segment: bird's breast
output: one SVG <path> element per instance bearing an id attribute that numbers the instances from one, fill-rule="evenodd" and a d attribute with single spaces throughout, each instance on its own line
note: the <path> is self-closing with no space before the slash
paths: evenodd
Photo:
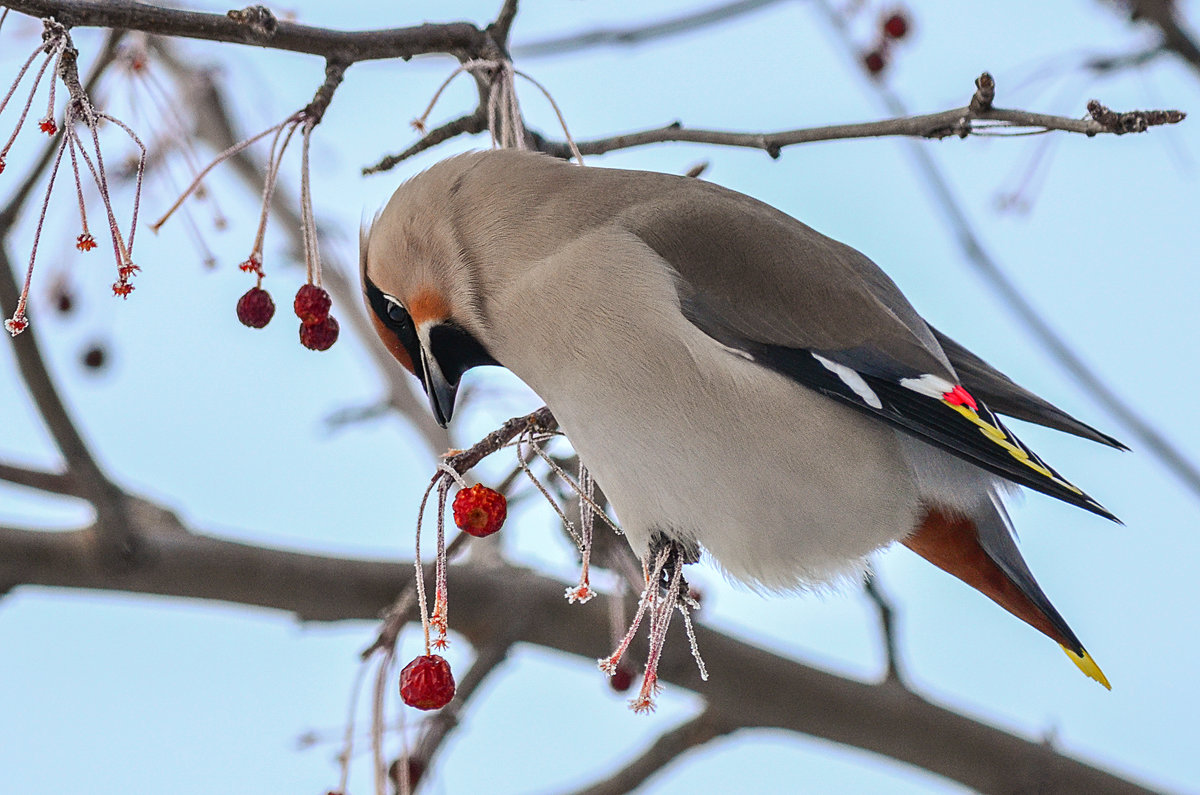
<path id="1" fill-rule="evenodd" d="M 526 284 L 515 284 L 503 299 L 505 321 L 493 340 L 495 356 L 545 400 L 610 501 L 637 554 L 643 554 L 653 532 L 699 541 L 729 574 L 748 583 L 776 590 L 822 583 L 860 569 L 862 556 L 911 532 L 917 517 L 918 496 L 893 431 L 735 353 L 698 330 L 680 312 L 670 273 L 656 255 L 633 242 L 616 236 L 602 245 L 582 245 L 577 256 L 562 251 L 533 270 Z"/>

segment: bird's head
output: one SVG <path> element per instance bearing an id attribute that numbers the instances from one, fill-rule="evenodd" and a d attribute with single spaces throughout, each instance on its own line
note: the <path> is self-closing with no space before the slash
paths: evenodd
<path id="1" fill-rule="evenodd" d="M 360 242 L 360 258 L 366 305 L 377 334 L 395 358 L 422 382 L 436 421 L 445 428 L 451 418 L 460 379 L 470 367 L 497 363 L 477 337 L 483 325 L 478 293 L 478 281 L 455 231 L 450 203 L 453 193 L 436 174 L 427 173 L 401 186 L 373 223 L 363 229 Z"/>

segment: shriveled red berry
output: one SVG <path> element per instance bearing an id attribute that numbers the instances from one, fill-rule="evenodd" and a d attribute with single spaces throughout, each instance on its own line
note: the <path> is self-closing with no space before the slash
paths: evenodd
<path id="1" fill-rule="evenodd" d="M 39 121 L 39 130 L 48 135 L 54 135 L 57 131 L 57 126 L 53 119 L 47 117 Z"/>
<path id="2" fill-rule="evenodd" d="M 486 537 L 498 531 L 505 521 L 507 510 L 506 498 L 498 492 L 479 483 L 466 489 L 462 489 L 456 494 L 452 506 L 455 524 L 464 532 L 476 537 Z"/>
<path id="3" fill-rule="evenodd" d="M 327 316 L 323 321 L 316 323 L 302 323 L 299 332 L 301 344 L 306 348 L 317 351 L 323 351 L 328 349 L 336 342 L 339 332 L 339 324 L 333 316 Z"/>
<path id="4" fill-rule="evenodd" d="M 896 12 L 888 16 L 884 21 L 882 25 L 882 29 L 885 36 L 894 39 L 900 39 L 905 37 L 909 30 L 909 24 L 906 16 L 902 13 Z"/>
<path id="5" fill-rule="evenodd" d="M 268 292 L 258 287 L 254 287 L 241 296 L 237 304 L 237 317 L 242 324 L 252 328 L 263 328 L 271 319 L 275 311 L 274 302 Z"/>
<path id="6" fill-rule="evenodd" d="M 128 298 L 135 288 L 126 281 L 121 281 L 119 280 L 112 285 L 113 295 L 124 298 Z"/>
<path id="7" fill-rule="evenodd" d="M 84 252 L 95 249 L 97 245 L 92 235 L 88 233 L 82 233 L 77 238 L 76 247 L 79 251 Z"/>
<path id="8" fill-rule="evenodd" d="M 455 683 L 449 663 L 439 655 L 424 655 L 417 657 L 402 670 L 400 676 L 400 695 L 405 704 L 423 710 L 433 710 L 442 708 L 451 701 L 455 693 Z"/>
<path id="9" fill-rule="evenodd" d="M 634 677 L 634 672 L 632 668 L 623 662 L 617 666 L 613 674 L 609 678 L 609 685 L 614 692 L 623 693 L 628 691 L 632 685 Z"/>
<path id="10" fill-rule="evenodd" d="M 873 49 L 863 55 L 863 63 L 868 72 L 872 75 L 878 75 L 886 68 L 886 59 L 882 49 Z"/>
<path id="11" fill-rule="evenodd" d="M 328 317 L 331 306 L 331 298 L 324 289 L 313 284 L 305 283 L 298 291 L 294 300 L 294 311 L 304 324 L 309 325 L 323 322 Z"/>

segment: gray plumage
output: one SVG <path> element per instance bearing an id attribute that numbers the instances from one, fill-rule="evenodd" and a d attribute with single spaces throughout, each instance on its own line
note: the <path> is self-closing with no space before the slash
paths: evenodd
<path id="1" fill-rule="evenodd" d="M 1038 398 L 926 323 L 887 276 L 865 256 L 759 201 L 706 182 L 663 174 L 574 166 L 528 152 L 496 151 L 462 155 L 438 164 L 401 186 L 363 239 L 363 268 L 372 309 L 400 318 L 387 332 L 426 345 L 429 326 L 450 323 L 486 350 L 486 356 L 515 373 L 543 398 L 611 501 L 635 551 L 642 555 L 655 532 L 702 545 L 730 575 L 757 588 L 788 589 L 817 585 L 860 572 L 865 555 L 911 534 L 931 507 L 974 520 L 985 552 L 1025 591 L 1041 594 L 1011 539 L 998 497 L 1018 481 L 1107 516 L 1102 508 L 1025 449 L 986 407 L 1107 444 L 1120 444 Z M 978 415 L 951 404 L 964 386 L 979 403 Z M 427 316 L 431 292 L 442 302 L 440 316 Z M 426 385 L 440 377 L 413 366 Z M 401 326 L 409 312 L 416 336 Z"/>

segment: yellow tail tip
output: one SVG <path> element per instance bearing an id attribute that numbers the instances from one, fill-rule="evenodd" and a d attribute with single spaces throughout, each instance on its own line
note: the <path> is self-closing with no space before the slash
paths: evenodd
<path id="1" fill-rule="evenodd" d="M 1111 686 L 1108 680 L 1100 668 L 1086 650 L 1082 650 L 1082 656 L 1078 655 L 1068 648 L 1062 645 L 1063 650 L 1077 667 L 1087 676 L 1096 681 L 1107 689 L 1111 691 Z"/>

